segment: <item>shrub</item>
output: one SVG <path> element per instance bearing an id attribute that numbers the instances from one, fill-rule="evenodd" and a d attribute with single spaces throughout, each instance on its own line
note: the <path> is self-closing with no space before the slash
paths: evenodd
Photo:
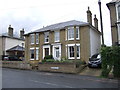
<path id="1" fill-rule="evenodd" d="M 102 76 L 104 77 L 108 77 L 109 72 L 111 71 L 112 67 L 114 67 L 113 70 L 113 75 L 116 77 L 120 77 L 120 47 L 116 46 L 112 46 L 114 47 L 103 47 L 101 48 L 101 52 L 102 66 Z"/>
<path id="2" fill-rule="evenodd" d="M 45 59 L 53 59 L 53 56 L 52 55 L 48 55 L 43 58 Z"/>

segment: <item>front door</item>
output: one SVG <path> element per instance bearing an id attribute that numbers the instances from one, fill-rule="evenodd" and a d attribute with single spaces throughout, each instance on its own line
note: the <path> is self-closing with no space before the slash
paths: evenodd
<path id="1" fill-rule="evenodd" d="M 45 48 L 45 56 L 48 56 L 49 54 L 49 48 Z"/>
<path id="2" fill-rule="evenodd" d="M 59 59 L 59 47 L 55 47 L 55 59 Z"/>

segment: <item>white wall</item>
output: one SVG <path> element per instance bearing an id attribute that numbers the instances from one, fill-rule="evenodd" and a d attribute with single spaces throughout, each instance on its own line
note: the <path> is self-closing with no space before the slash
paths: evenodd
<path id="1" fill-rule="evenodd" d="M 6 38 L 5 41 L 5 51 L 13 47 L 18 45 L 22 46 L 22 43 L 24 43 L 24 41 L 16 39 L 8 38 Z M 5 54 L 7 55 L 6 51 Z"/>
<path id="2" fill-rule="evenodd" d="M 101 43 L 101 39 L 99 38 L 101 38 L 99 33 L 96 31 L 92 29 L 90 29 L 90 51 L 91 55 L 90 53 L 91 56 L 96 53 L 100 52 Z"/>

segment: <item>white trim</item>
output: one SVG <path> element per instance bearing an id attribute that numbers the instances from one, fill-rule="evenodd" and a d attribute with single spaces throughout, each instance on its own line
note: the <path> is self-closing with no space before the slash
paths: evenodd
<path id="1" fill-rule="evenodd" d="M 50 45 L 43 45 L 43 58 L 44 60 L 45 54 L 45 49 L 44 51 L 45 48 L 49 48 L 49 56 L 51 53 L 50 54 L 51 49 L 50 51 Z"/>

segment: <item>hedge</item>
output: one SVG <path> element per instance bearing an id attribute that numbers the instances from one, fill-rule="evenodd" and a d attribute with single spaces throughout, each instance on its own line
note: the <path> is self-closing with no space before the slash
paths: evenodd
<path id="1" fill-rule="evenodd" d="M 112 68 L 113 66 L 113 73 L 114 77 L 120 77 L 120 47 L 118 46 L 114 46 L 110 47 L 103 47 L 101 48 L 101 52 L 102 66 L 102 76 L 104 77 L 108 77 L 108 75 Z"/>

